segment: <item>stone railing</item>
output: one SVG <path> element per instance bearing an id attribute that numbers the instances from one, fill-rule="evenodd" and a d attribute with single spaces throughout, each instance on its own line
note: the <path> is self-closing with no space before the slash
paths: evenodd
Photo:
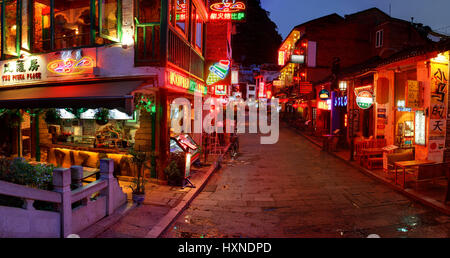
<path id="1" fill-rule="evenodd" d="M 0 237 L 66 237 L 71 234 L 79 232 L 105 217 L 112 214 L 117 208 L 126 203 L 126 197 L 113 175 L 114 167 L 113 160 L 109 159 L 102 159 L 100 162 L 100 179 L 82 187 L 81 179 L 83 174 L 83 168 L 79 166 L 73 166 L 70 168 L 58 168 L 53 171 L 53 179 L 54 191 L 47 191 L 14 184 L 8 182 L 0 181 L 0 194 L 20 198 L 24 200 L 24 208 L 20 208 L 0 206 Z M 35 200 L 58 204 L 58 212 L 36 210 L 33 206 Z M 81 201 L 81 205 L 72 209 L 72 204 Z M 79 186 L 75 190 L 71 190 L 71 184 Z M 97 193 L 96 198 L 92 197 Z"/>

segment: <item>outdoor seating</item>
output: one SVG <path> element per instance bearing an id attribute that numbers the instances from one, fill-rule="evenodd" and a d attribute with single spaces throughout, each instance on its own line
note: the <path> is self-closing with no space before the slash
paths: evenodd
<path id="1" fill-rule="evenodd" d="M 446 176 L 446 171 L 448 166 L 447 163 L 437 163 L 435 164 L 430 164 L 420 165 L 418 168 L 417 173 L 413 173 L 412 182 L 413 180 L 416 184 L 416 188 L 420 187 L 419 186 L 419 183 L 426 181 L 433 181 L 434 184 L 436 179 L 445 178 Z"/>
<path id="2" fill-rule="evenodd" d="M 405 152 L 401 153 L 397 153 L 387 154 L 387 159 L 388 167 L 386 172 L 388 173 L 392 170 L 390 169 L 394 169 L 394 163 L 396 162 L 403 161 L 407 161 L 414 160 L 415 158 L 413 153 L 411 152 Z"/>

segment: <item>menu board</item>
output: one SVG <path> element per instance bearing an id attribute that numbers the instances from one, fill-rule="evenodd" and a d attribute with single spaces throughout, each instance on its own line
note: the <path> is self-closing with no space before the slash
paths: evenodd
<path id="1" fill-rule="evenodd" d="M 424 113 L 424 111 L 416 111 L 415 114 L 415 144 L 425 146 L 426 144 L 426 117 Z"/>

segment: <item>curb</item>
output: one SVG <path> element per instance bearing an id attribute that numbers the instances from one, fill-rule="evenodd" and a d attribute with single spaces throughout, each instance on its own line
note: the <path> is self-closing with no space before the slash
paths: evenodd
<path id="1" fill-rule="evenodd" d="M 424 196 L 419 196 L 411 189 L 404 189 L 400 186 L 394 185 L 388 181 L 384 178 L 374 174 L 369 170 L 356 164 L 354 164 L 332 152 L 326 152 L 356 169 L 368 176 L 377 180 L 383 183 L 388 186 L 392 189 L 402 194 L 411 199 L 436 210 L 447 215 L 450 215 L 450 207 L 449 207 L 443 203 L 428 197 Z M 323 148 L 320 144 L 311 139 L 307 136 L 300 132 L 296 129 L 289 126 L 292 129 L 298 134 L 317 146 Z"/>
<path id="2" fill-rule="evenodd" d="M 230 143 L 225 149 L 223 154 L 219 155 L 215 162 L 211 166 L 204 177 L 200 180 L 199 185 L 194 189 L 188 192 L 183 198 L 179 204 L 168 212 L 147 234 L 144 238 L 159 238 L 166 230 L 179 216 L 190 204 L 195 198 L 203 189 L 213 173 L 220 167 L 224 156 L 228 151 L 231 145 Z"/>

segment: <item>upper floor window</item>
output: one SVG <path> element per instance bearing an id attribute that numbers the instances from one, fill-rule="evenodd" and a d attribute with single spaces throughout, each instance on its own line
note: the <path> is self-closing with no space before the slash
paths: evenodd
<path id="1" fill-rule="evenodd" d="M 376 32 L 376 40 L 375 44 L 376 48 L 382 47 L 383 45 L 383 30 L 380 30 Z"/>
<path id="2" fill-rule="evenodd" d="M 170 0 L 170 15 L 169 13 L 170 21 L 171 25 L 177 28 L 178 30 L 182 34 L 186 36 L 188 32 L 189 20 L 190 17 L 189 12 L 190 0 Z"/>
<path id="3" fill-rule="evenodd" d="M 1 2 L 1 8 L 2 12 L 4 11 L 1 16 L 0 25 L 3 25 L 3 34 L 2 40 L 0 40 L 2 48 L 2 57 L 7 58 L 13 56 L 18 56 L 20 52 L 20 30 L 21 26 L 20 21 L 20 1 L 14 0 L 7 0 Z"/>
<path id="4" fill-rule="evenodd" d="M 121 17 L 120 13 L 121 7 L 121 0 L 33 0 L 32 8 L 33 34 L 32 46 L 33 52 L 45 52 L 55 50 L 109 43 L 113 41 L 120 42 Z"/>

